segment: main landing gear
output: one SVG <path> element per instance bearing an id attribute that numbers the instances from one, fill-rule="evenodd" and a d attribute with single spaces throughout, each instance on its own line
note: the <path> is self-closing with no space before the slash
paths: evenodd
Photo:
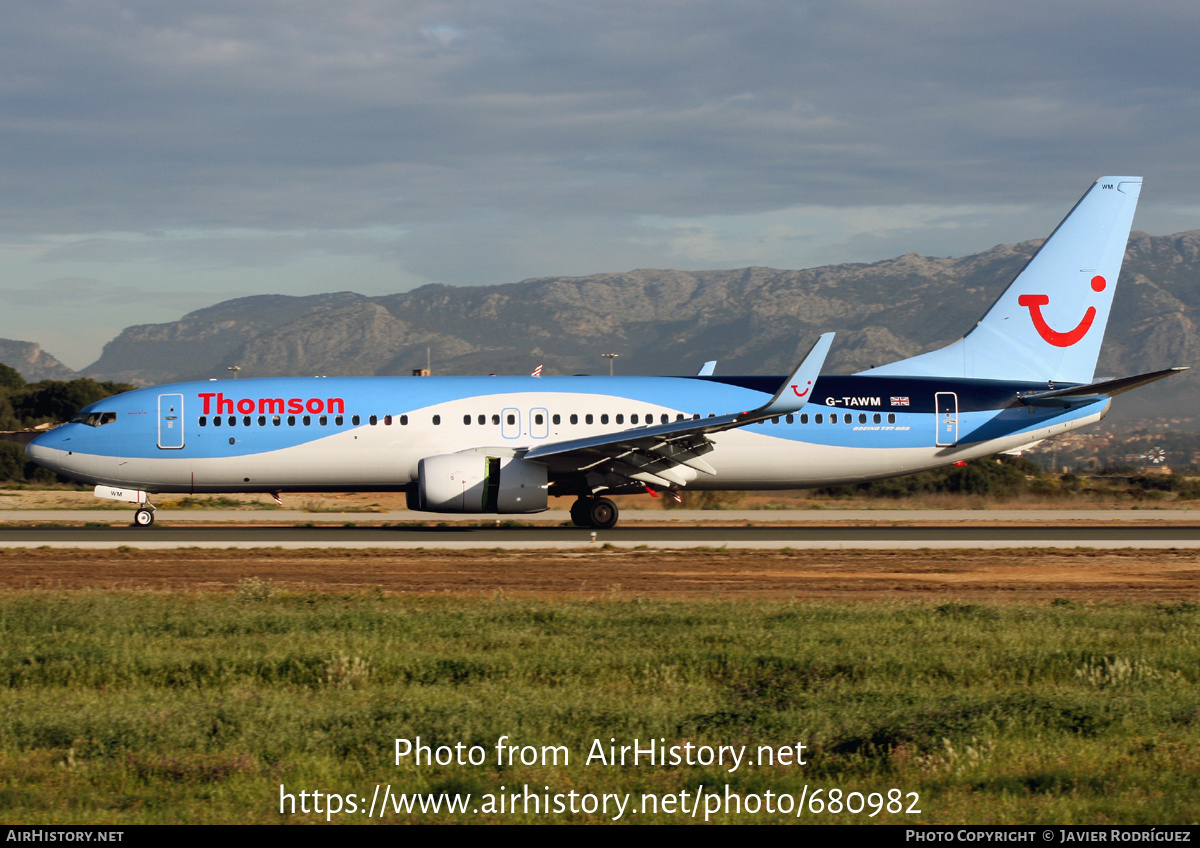
<path id="1" fill-rule="evenodd" d="M 607 530 L 615 526 L 619 516 L 619 511 L 615 503 L 606 498 L 581 497 L 575 502 L 570 511 L 572 521 L 576 526 Z"/>

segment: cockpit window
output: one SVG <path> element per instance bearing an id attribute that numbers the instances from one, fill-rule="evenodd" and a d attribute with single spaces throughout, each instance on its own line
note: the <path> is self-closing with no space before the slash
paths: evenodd
<path id="1" fill-rule="evenodd" d="M 72 423 L 80 423 L 95 427 L 101 426 L 115 422 L 118 415 L 114 412 L 91 412 L 85 413 L 81 412 L 72 419 Z"/>

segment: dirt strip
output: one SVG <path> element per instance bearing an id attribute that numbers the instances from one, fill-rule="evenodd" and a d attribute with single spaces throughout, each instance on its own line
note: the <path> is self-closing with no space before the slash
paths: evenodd
<path id="1" fill-rule="evenodd" d="M 590 551 L 581 553 L 549 551 L 241 550 L 112 550 L 12 549 L 0 552 L 0 591 L 74 590 L 232 591 L 249 578 L 268 581 L 278 589 L 323 592 L 367 591 L 456 596 L 506 596 L 560 598 L 767 598 L 771 599 L 1049 601 L 1057 598 L 1094 602 L 1200 603 L 1200 555 L 1185 550 L 1076 550 L 768 551 Z"/>

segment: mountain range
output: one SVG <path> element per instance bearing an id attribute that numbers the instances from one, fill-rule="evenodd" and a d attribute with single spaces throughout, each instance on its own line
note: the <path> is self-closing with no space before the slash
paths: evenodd
<path id="1" fill-rule="evenodd" d="M 434 374 L 527 374 L 543 363 L 543 374 L 608 373 L 605 353 L 617 353 L 616 371 L 628 374 L 694 374 L 705 360 L 718 359 L 718 374 L 783 374 L 822 331 L 839 332 L 825 371 L 842 374 L 909 356 L 955 341 L 981 316 L 1042 242 L 1030 241 L 960 258 L 936 258 L 910 254 L 870 264 L 848 264 L 793 271 L 757 267 L 711 271 L 642 270 L 571 278 L 540 278 L 506 285 L 471 287 L 429 285 L 404 293 L 371 297 L 345 292 L 306 296 L 266 295 L 227 300 L 168 323 L 130 326 L 106 345 L 100 358 L 81 375 L 146 385 L 192 379 L 227 378 L 235 365 L 241 377 L 296 375 L 405 375 L 431 361 Z M 1200 230 L 1165 236 L 1132 233 L 1096 377 L 1126 375 L 1195 362 L 1200 346 L 1195 321 L 1200 301 Z M 1126 423 L 1200 419 L 1200 374 L 1197 370 L 1124 396 L 1114 407 Z M 33 344 L 0 340 L 0 358 L 30 379 L 44 379 L 50 368 L 58 380 L 70 371 Z"/>

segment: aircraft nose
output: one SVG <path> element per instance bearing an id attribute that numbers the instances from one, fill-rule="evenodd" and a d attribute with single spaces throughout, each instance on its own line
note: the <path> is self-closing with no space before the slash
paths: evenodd
<path id="1" fill-rule="evenodd" d="M 44 467 L 57 471 L 57 464 L 51 460 L 56 452 L 48 443 L 54 440 L 50 431 L 36 437 L 25 446 L 25 453 L 28 459 Z"/>

